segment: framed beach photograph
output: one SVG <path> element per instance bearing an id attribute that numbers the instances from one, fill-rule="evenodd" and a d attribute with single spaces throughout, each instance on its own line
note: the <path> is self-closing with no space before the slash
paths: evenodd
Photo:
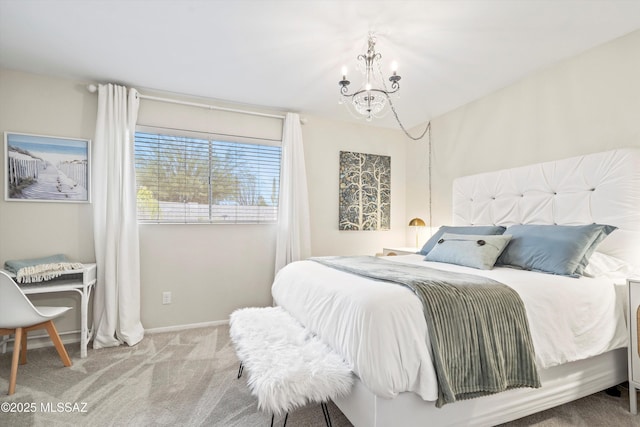
<path id="1" fill-rule="evenodd" d="M 62 202 L 90 203 L 90 168 L 91 140 L 6 132 L 4 136 L 5 180 L 5 201 Z"/>

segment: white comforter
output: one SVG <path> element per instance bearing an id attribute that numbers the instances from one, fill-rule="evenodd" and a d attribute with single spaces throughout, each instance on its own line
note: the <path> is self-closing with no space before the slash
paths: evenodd
<path id="1" fill-rule="evenodd" d="M 437 381 L 429 351 L 428 334 L 421 303 L 411 291 L 400 285 L 367 279 L 326 267 L 312 261 L 300 261 L 288 265 L 279 272 L 272 287 L 272 294 L 276 303 L 284 308 L 345 358 L 365 385 L 378 396 L 393 397 L 404 391 L 415 392 L 426 400 L 437 400 Z M 624 303 L 618 295 L 624 294 L 609 279 L 583 277 L 578 279 L 505 268 L 495 268 L 489 271 L 478 270 L 454 265 L 424 261 L 420 254 L 385 258 L 391 261 L 416 263 L 435 268 L 485 276 L 506 284 L 517 291 L 525 305 L 539 368 L 546 368 L 567 362 L 586 358 L 627 345 L 624 311 Z"/>

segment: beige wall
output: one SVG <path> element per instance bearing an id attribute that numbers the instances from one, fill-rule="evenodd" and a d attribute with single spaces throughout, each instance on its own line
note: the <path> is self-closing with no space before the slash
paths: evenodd
<path id="1" fill-rule="evenodd" d="M 270 287 L 273 278 L 275 225 L 149 225 L 140 226 L 142 321 L 146 329 L 223 320 L 237 307 L 271 304 Z M 405 147 L 397 132 L 310 117 L 303 127 L 312 219 L 313 254 L 373 254 L 381 251 L 384 245 L 404 245 L 405 202 L 404 179 Z M 97 95 L 86 92 L 84 82 L 80 82 L 0 69 L 0 130 L 92 139 L 94 133 Z M 0 262 L 15 258 L 34 257 L 60 252 L 75 260 L 94 261 L 91 204 L 77 204 L 8 202 L 0 200 Z M 337 231 L 338 199 L 338 154 L 341 149 L 392 156 L 392 230 L 377 232 L 341 232 Z M 248 128 L 253 136 L 280 138 L 282 120 L 225 113 L 142 100 L 138 123 L 232 133 Z M 79 309 L 75 295 L 57 298 L 38 296 L 38 303 L 74 305 L 75 309 L 58 323 L 60 331 L 79 330 Z M 172 291 L 172 304 L 162 305 L 163 291 Z M 200 99 L 188 99 L 197 102 L 221 103 Z"/>
<path id="2" fill-rule="evenodd" d="M 308 123 L 302 127 L 303 134 L 308 182 L 312 237 L 312 253 L 317 256 L 330 255 L 349 255 L 362 254 L 373 255 L 381 251 L 384 246 L 405 246 L 406 219 L 405 174 L 406 147 L 399 131 L 371 127 L 343 122 L 330 121 L 315 117 L 308 117 Z M 391 156 L 391 228 L 387 231 L 338 231 L 339 151 L 348 151 Z"/>
<path id="3" fill-rule="evenodd" d="M 95 98 L 85 90 L 84 86 L 76 82 L 5 70 L 0 69 L 0 131 L 16 132 L 89 139 L 93 138 L 97 108 Z M 0 262 L 15 258 L 37 257 L 59 253 L 65 254 L 72 259 L 86 262 L 94 260 L 91 204 L 63 203 L 5 202 L 3 188 L 0 200 Z M 74 306 L 74 311 L 69 312 L 57 323 L 60 330 L 79 330 L 80 319 L 79 298 L 76 294 L 67 293 L 58 298 L 34 297 L 38 304 Z M 4 160 L 0 165 L 2 180 L 4 186 L 5 167 Z"/>
<path id="4" fill-rule="evenodd" d="M 453 178 L 461 176 L 607 150 L 620 147 L 640 147 L 640 30 L 542 70 L 508 87 L 432 120 L 433 130 L 433 214 L 435 226 L 451 223 L 451 191 Z M 422 183 L 427 183 L 425 164 L 411 161 L 407 163 L 407 212 L 418 212 L 425 208 L 428 192 L 424 191 Z M 407 150 L 407 159 L 427 158 L 426 144 L 414 145 Z"/>
<path id="5" fill-rule="evenodd" d="M 223 320 L 235 309 L 247 306 L 262 306 L 271 304 L 270 287 L 273 278 L 274 262 L 275 225 L 223 225 L 201 224 L 181 225 L 149 224 L 140 226 L 141 276 L 141 305 L 142 323 L 146 329 Z M 165 290 L 172 292 L 172 304 L 162 305 L 162 294 Z"/>

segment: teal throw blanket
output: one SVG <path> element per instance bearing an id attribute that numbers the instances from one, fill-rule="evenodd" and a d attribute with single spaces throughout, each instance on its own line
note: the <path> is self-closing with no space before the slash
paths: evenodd
<path id="1" fill-rule="evenodd" d="M 57 254 L 51 256 L 39 258 L 16 260 L 10 260 L 5 262 L 5 269 L 15 275 L 15 281 L 20 284 L 30 284 L 38 282 L 42 282 L 53 279 L 62 275 L 64 271 L 73 270 L 78 270 L 84 267 L 81 263 L 70 262 L 64 254 Z"/>

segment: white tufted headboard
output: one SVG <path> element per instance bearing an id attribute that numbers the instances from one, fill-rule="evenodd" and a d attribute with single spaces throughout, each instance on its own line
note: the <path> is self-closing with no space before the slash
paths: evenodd
<path id="1" fill-rule="evenodd" d="M 597 250 L 640 266 L 640 149 L 619 149 L 527 166 L 457 178 L 453 184 L 453 225 L 481 225 L 546 224 L 577 225 L 594 223 L 614 225 L 619 228 L 603 241 Z"/>

